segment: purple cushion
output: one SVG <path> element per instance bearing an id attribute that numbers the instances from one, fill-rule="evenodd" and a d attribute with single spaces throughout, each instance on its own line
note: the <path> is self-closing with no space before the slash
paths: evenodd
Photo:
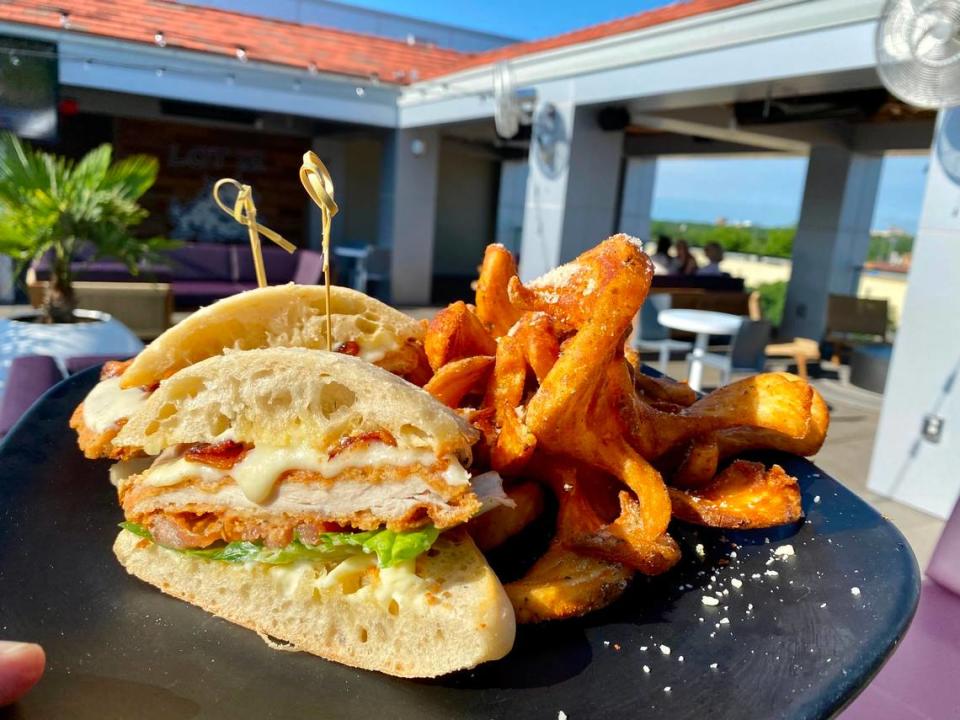
<path id="1" fill-rule="evenodd" d="M 10 366 L 0 407 L 0 436 L 4 436 L 29 407 L 47 390 L 63 378 L 61 371 L 52 357 L 41 355 L 29 355 L 15 358 Z"/>
<path id="2" fill-rule="evenodd" d="M 293 282 L 306 285 L 314 285 L 319 283 L 322 278 L 323 262 L 323 254 L 309 250 L 302 249 L 297 251 L 296 255 L 298 262 L 296 271 L 292 279 Z"/>
<path id="3" fill-rule="evenodd" d="M 170 268 L 160 265 L 142 265 L 138 275 L 132 274 L 124 263 L 116 261 L 104 260 L 73 262 L 71 268 L 74 275 L 74 280 L 83 281 L 118 282 L 169 282 L 172 275 Z M 34 265 L 35 276 L 39 281 L 49 280 L 50 270 L 49 264 L 40 262 Z"/>
<path id="4" fill-rule="evenodd" d="M 922 586 L 918 608 L 912 624 L 897 650 L 867 688 L 840 716 L 840 720 L 940 720 L 948 718 L 960 718 L 960 685 L 957 681 L 957 670 L 960 666 L 960 597 L 927 579 Z"/>
<path id="5" fill-rule="evenodd" d="M 222 281 L 192 280 L 173 280 L 172 287 L 176 309 L 194 309 L 203 305 L 208 305 L 235 292 L 234 283 Z"/>
<path id="6" fill-rule="evenodd" d="M 170 251 L 169 255 L 171 263 L 174 282 L 187 280 L 228 282 L 233 280 L 233 267 L 231 247 L 226 245 L 205 244 L 189 243 Z"/>
<path id="7" fill-rule="evenodd" d="M 269 285 L 283 284 L 292 281 L 297 268 L 297 252 L 290 254 L 281 248 L 262 245 L 262 252 L 267 280 Z M 256 283 L 256 275 L 252 252 L 250 246 L 234 246 L 236 257 L 237 274 L 235 278 L 237 282 L 251 282 Z"/>

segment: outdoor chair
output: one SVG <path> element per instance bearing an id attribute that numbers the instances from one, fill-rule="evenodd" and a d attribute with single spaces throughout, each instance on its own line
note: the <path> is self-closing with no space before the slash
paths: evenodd
<path id="1" fill-rule="evenodd" d="M 957 670 L 960 666 L 960 502 L 958 502 L 944 528 L 922 583 L 918 607 L 911 625 L 897 649 L 884 667 L 862 693 L 840 716 L 840 720 L 883 720 L 890 718 L 909 720 L 937 720 L 960 717 L 960 686 L 957 682 Z"/>
<path id="2" fill-rule="evenodd" d="M 671 295 L 664 293 L 648 295 L 639 312 L 639 328 L 632 344 L 634 349 L 638 352 L 659 352 L 658 369 L 661 373 L 666 374 L 671 352 L 685 352 L 692 349 L 692 343 L 685 341 L 670 339 L 670 330 L 659 323 L 657 316 L 660 311 L 671 307 Z"/>
<path id="3" fill-rule="evenodd" d="M 839 364 L 841 351 L 850 350 L 857 344 L 885 342 L 888 323 L 888 304 L 886 300 L 869 299 L 852 296 L 830 294 L 828 299 L 825 341 L 832 346 L 832 361 Z"/>
<path id="4" fill-rule="evenodd" d="M 368 285 L 370 281 L 383 282 L 389 279 L 390 273 L 391 252 L 389 248 L 368 245 L 364 256 L 357 259 L 356 267 L 353 280 L 353 288 L 364 293 L 368 293 Z"/>
<path id="5" fill-rule="evenodd" d="M 706 365 L 718 368 L 721 372 L 721 384 L 725 385 L 729 383 L 734 372 L 753 373 L 763 372 L 766 362 L 765 350 L 769 342 L 771 334 L 771 324 L 767 321 L 744 318 L 733 340 L 728 353 L 705 353 L 699 359 Z M 688 364 L 692 359 L 692 354 L 687 356 Z"/>

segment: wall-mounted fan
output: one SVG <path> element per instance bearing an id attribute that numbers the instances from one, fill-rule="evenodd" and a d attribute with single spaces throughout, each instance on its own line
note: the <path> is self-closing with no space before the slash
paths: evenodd
<path id="1" fill-rule="evenodd" d="M 515 87 L 512 70 L 507 62 L 501 62 L 493 67 L 494 115 L 496 130 L 499 136 L 507 139 L 515 137 L 518 133 L 521 125 L 530 125 L 536 100 L 536 92 L 530 89 L 519 89 Z"/>
<path id="2" fill-rule="evenodd" d="M 880 78 L 892 94 L 909 104 L 924 108 L 939 109 L 960 105 L 960 0 L 888 0 L 878 26 L 876 38 L 877 65 Z"/>

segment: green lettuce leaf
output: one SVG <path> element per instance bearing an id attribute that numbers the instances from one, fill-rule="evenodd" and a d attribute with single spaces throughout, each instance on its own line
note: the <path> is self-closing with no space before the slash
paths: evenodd
<path id="1" fill-rule="evenodd" d="M 256 562 L 265 564 L 280 565 L 301 561 L 329 560 L 341 560 L 358 553 L 376 554 L 379 566 L 386 568 L 414 558 L 430 549 L 439 535 L 439 530 L 431 526 L 404 532 L 394 532 L 386 529 L 363 532 L 342 532 L 321 534 L 316 545 L 308 545 L 297 539 L 282 548 L 266 548 L 262 544 L 246 541 L 238 541 L 214 548 L 176 550 L 192 556 L 228 563 Z M 136 523 L 122 522 L 120 527 L 140 537 L 155 541 L 148 529 Z"/>

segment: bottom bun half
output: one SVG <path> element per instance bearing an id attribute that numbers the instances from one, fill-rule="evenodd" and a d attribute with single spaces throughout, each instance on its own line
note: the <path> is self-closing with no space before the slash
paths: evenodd
<path id="1" fill-rule="evenodd" d="M 434 677 L 504 657 L 512 648 L 515 635 L 515 613 L 498 579 L 468 536 L 460 530 L 443 534 L 426 554 L 397 568 L 377 569 L 374 556 L 359 555 L 337 564 L 299 563 L 291 565 L 231 564 L 192 556 L 164 548 L 123 529 L 115 541 L 114 553 L 129 573 L 171 595 L 191 603 L 225 619 L 324 658 L 350 666 L 402 677 Z"/>

